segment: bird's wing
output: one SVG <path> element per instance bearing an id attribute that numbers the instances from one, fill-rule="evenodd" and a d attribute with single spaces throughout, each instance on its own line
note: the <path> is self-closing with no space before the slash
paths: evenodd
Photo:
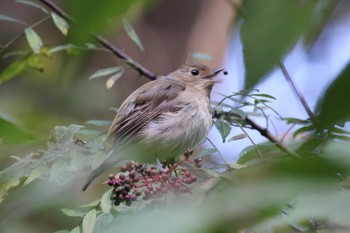
<path id="1" fill-rule="evenodd" d="M 176 98 L 179 94 L 185 90 L 186 86 L 182 83 L 173 81 L 166 79 L 161 79 L 149 83 L 139 88 L 126 99 L 119 110 L 108 133 L 108 136 L 106 141 L 107 145 L 124 143 L 135 137 L 139 131 L 151 121 L 163 114 L 169 112 L 178 112 L 185 104 Z"/>

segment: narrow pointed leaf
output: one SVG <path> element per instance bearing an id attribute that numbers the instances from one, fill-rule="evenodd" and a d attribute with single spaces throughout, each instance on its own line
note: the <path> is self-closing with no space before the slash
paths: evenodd
<path id="1" fill-rule="evenodd" d="M 121 70 L 121 71 L 115 74 L 107 80 L 106 84 L 106 88 L 108 89 L 112 88 L 115 82 L 123 75 L 124 71 L 125 70 Z"/>
<path id="2" fill-rule="evenodd" d="M 37 33 L 30 27 L 29 27 L 24 30 L 24 31 L 28 42 L 34 53 L 40 54 L 40 50 L 43 45 L 43 43 L 41 39 Z"/>
<path id="3" fill-rule="evenodd" d="M 126 32 L 131 39 L 139 48 L 142 52 L 144 52 L 144 48 L 137 34 L 132 26 L 126 18 L 123 18 L 123 25 Z"/>
<path id="4" fill-rule="evenodd" d="M 6 21 L 13 22 L 25 25 L 26 25 L 28 24 L 24 22 L 15 18 L 8 16 L 0 14 L 0 21 Z"/>
<path id="5" fill-rule="evenodd" d="M 111 75 L 118 72 L 121 72 L 124 68 L 120 66 L 116 66 L 118 67 L 112 67 L 100 69 L 98 70 L 88 78 L 89 80 L 97 78 L 102 77 L 109 75 Z"/>
<path id="6" fill-rule="evenodd" d="M 52 11 L 51 15 L 54 22 L 56 26 L 62 33 L 62 34 L 66 36 L 68 33 L 69 26 L 67 22 L 61 17 L 55 13 L 53 12 Z"/>
<path id="7" fill-rule="evenodd" d="M 48 14 L 48 12 L 44 7 L 39 4 L 36 3 L 32 1 L 22 0 L 16 0 L 16 3 L 25 4 L 25 5 L 40 9 L 41 10 L 47 14 Z"/>

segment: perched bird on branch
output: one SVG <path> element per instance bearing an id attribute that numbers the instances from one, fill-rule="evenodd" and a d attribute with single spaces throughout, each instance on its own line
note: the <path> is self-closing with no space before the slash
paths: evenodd
<path id="1" fill-rule="evenodd" d="M 128 148 L 137 147 L 142 149 L 142 154 L 147 151 L 145 161 L 150 161 L 150 153 L 153 160 L 157 158 L 163 160 L 170 159 L 181 155 L 188 149 L 192 149 L 205 140 L 212 126 L 212 116 L 210 110 L 210 93 L 215 82 L 213 78 L 224 69 L 220 69 L 213 71 L 203 64 L 193 63 L 187 63 L 168 75 L 163 76 L 140 87 L 131 94 L 122 104 L 109 130 L 105 145 L 109 155 L 107 159 L 101 166 L 94 170 L 85 183 L 82 189 L 84 192 L 95 178 L 107 169 L 119 162 L 132 159 L 131 155 L 133 152 L 124 153 Z M 139 156 L 141 161 L 144 157 Z"/>

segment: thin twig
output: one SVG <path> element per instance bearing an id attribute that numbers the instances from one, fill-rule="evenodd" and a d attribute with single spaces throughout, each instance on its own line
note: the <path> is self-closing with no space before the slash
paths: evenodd
<path id="1" fill-rule="evenodd" d="M 111 43 L 107 40 L 100 36 L 94 33 L 91 33 L 93 37 L 94 38 L 104 47 L 110 51 L 116 56 L 121 59 L 128 65 L 134 69 L 139 72 L 139 74 L 144 76 L 152 80 L 154 80 L 158 77 L 154 73 L 150 71 L 140 64 L 136 62 L 130 57 Z M 63 18 L 71 23 L 76 23 L 75 19 L 70 16 L 66 13 L 54 3 L 52 1 L 48 0 L 39 0 L 40 2 L 49 8 L 54 12 Z"/>
<path id="2" fill-rule="evenodd" d="M 256 123 L 251 119 L 248 117 L 245 119 L 246 123 L 247 123 L 252 126 L 253 129 L 257 130 L 260 134 L 268 139 L 272 142 L 276 144 L 276 146 L 286 153 L 293 156 L 294 157 L 299 157 L 299 155 L 295 152 L 291 150 L 284 145 L 279 142 L 279 140 L 274 137 L 267 129 L 262 127 Z"/>
<path id="3" fill-rule="evenodd" d="M 298 154 L 284 145 L 268 131 L 268 129 L 261 126 L 254 122 L 251 118 L 247 117 L 244 119 L 242 119 L 239 115 L 232 112 L 214 112 L 213 117 L 215 118 L 219 118 L 222 116 L 234 117 L 242 120 L 252 127 L 252 129 L 256 130 L 263 136 L 273 143 L 284 152 L 296 158 L 300 157 Z"/>
<path id="4" fill-rule="evenodd" d="M 0 55 L 4 51 L 15 42 L 19 39 L 25 34 L 23 30 L 22 32 L 17 35 L 4 45 L 0 50 Z M 30 25 L 25 26 L 28 27 L 29 27 L 33 28 L 45 22 L 52 17 L 49 15 L 45 17 Z"/>
<path id="5" fill-rule="evenodd" d="M 259 148 L 252 138 L 251 138 L 245 129 L 241 126 L 238 127 L 242 130 L 243 134 L 244 132 L 245 134 L 253 145 L 254 145 L 257 151 L 257 152 L 262 160 L 263 161 L 264 161 L 264 157 L 261 152 Z"/>
<path id="6" fill-rule="evenodd" d="M 279 64 L 279 65 L 284 76 L 288 82 L 302 104 L 304 108 L 309 116 L 311 120 L 311 121 L 315 122 L 315 118 L 314 115 L 300 90 L 298 88 L 295 84 L 289 73 L 286 68 L 283 62 L 280 59 Z"/>
<path id="7" fill-rule="evenodd" d="M 207 138 L 208 142 L 214 147 L 223 161 L 225 165 L 229 168 L 230 168 L 229 164 L 227 162 L 224 157 L 221 153 L 217 147 L 209 138 L 208 136 Z"/>

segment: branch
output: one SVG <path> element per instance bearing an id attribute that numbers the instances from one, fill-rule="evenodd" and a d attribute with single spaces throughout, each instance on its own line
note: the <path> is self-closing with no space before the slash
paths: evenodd
<path id="1" fill-rule="evenodd" d="M 132 68 L 136 70 L 139 74 L 144 76 L 152 80 L 154 80 L 157 78 L 156 74 L 155 74 L 147 69 L 143 66 L 135 61 L 130 57 L 122 51 L 116 47 L 110 42 L 102 37 L 94 33 L 92 33 L 93 38 L 94 38 L 104 47 L 110 51 L 116 56 L 121 59 L 128 65 Z M 39 0 L 40 2 L 57 14 L 63 18 L 71 23 L 76 23 L 75 19 L 70 16 L 57 6 L 56 4 L 49 0 Z"/>
<path id="2" fill-rule="evenodd" d="M 281 150 L 294 158 L 299 158 L 300 156 L 295 152 L 284 145 L 268 131 L 268 129 L 261 126 L 256 123 L 250 118 L 248 116 L 244 119 L 243 119 L 237 114 L 230 112 L 223 112 L 217 113 L 219 112 L 214 112 L 213 116 L 214 118 L 218 118 L 221 116 L 225 116 L 237 118 L 243 120 L 254 129 L 258 131 L 259 133 L 270 141 L 274 143 L 277 147 L 281 149 Z"/>
<path id="3" fill-rule="evenodd" d="M 299 89 L 298 89 L 290 75 L 287 70 L 283 62 L 280 59 L 279 64 L 279 65 L 286 79 L 291 86 L 294 92 L 297 96 L 310 118 L 312 122 L 315 122 L 315 117 L 311 109 L 307 103 L 303 95 Z"/>

